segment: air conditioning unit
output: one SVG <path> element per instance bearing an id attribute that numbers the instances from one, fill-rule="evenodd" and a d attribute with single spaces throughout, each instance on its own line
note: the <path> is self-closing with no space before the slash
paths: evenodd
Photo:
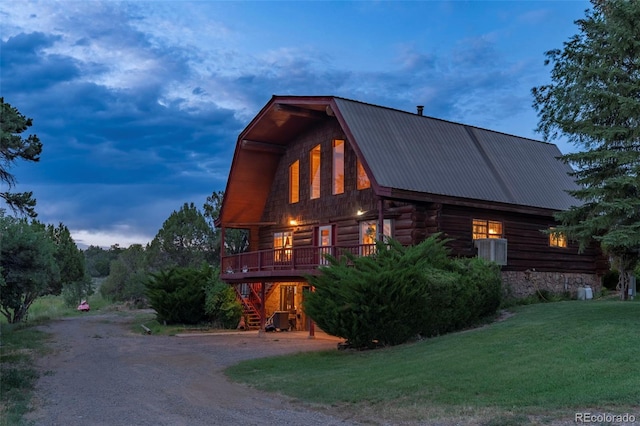
<path id="1" fill-rule="evenodd" d="M 502 239 L 488 238 L 486 239 L 479 239 L 475 240 L 475 245 L 477 248 L 478 257 L 497 263 L 499 265 L 507 265 L 507 239 Z"/>

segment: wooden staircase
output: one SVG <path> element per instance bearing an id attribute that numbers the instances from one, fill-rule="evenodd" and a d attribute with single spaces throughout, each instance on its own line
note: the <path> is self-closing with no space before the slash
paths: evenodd
<path id="1" fill-rule="evenodd" d="M 244 284 L 248 286 L 249 290 L 248 294 L 243 294 L 241 290 L 242 284 L 236 285 L 233 286 L 236 292 L 236 297 L 241 304 L 243 309 L 243 314 L 245 321 L 245 325 L 247 329 L 260 329 L 260 308 L 261 304 L 260 293 L 260 283 L 252 283 L 250 284 Z M 276 285 L 272 283 L 267 284 L 265 295 L 268 297 L 270 293 L 275 286 Z"/>

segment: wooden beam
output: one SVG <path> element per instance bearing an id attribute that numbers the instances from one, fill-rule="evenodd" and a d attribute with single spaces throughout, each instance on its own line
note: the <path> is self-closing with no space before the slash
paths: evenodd
<path id="1" fill-rule="evenodd" d="M 241 148 L 247 150 L 262 152 L 266 152 L 278 154 L 283 154 L 286 150 L 286 146 L 278 144 L 274 144 L 265 142 L 254 141 L 243 139 L 241 142 Z"/>
<path id="2" fill-rule="evenodd" d="M 303 108 L 295 106 L 283 104 L 275 104 L 275 110 L 281 112 L 289 114 L 306 118 L 317 119 L 322 119 L 327 118 L 327 113 L 324 111 L 319 111 L 311 109 Z"/>
<path id="3" fill-rule="evenodd" d="M 258 226 L 269 226 L 276 225 L 279 223 L 277 222 L 245 222 L 241 223 L 225 223 L 224 226 L 228 228 L 241 229 L 247 229 L 251 227 Z"/>
<path id="4" fill-rule="evenodd" d="M 555 210 L 545 208 L 498 202 L 470 199 L 412 191 L 396 189 L 387 187 L 380 187 L 376 194 L 386 199 L 395 200 L 403 202 L 428 202 L 493 210 L 553 217 Z"/>

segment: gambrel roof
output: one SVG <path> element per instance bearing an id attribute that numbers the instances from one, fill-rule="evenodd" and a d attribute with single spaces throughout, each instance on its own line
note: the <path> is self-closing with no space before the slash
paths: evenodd
<path id="1" fill-rule="evenodd" d="M 239 136 L 228 182 L 220 221 L 226 225 L 255 223 L 259 221 L 280 156 L 294 137 L 319 120 L 337 119 L 349 141 L 369 174 L 374 192 L 378 195 L 393 198 L 410 197 L 414 200 L 431 201 L 434 196 L 491 203 L 554 211 L 566 209 L 579 203 L 565 191 L 579 188 L 569 174 L 571 168 L 557 159 L 561 154 L 558 148 L 552 144 L 411 113 L 332 96 L 274 96 Z"/>
<path id="2" fill-rule="evenodd" d="M 336 104 L 348 131 L 359 148 L 363 158 L 379 186 L 418 192 L 560 210 L 567 209 L 577 201 L 564 190 L 578 188 L 568 173 L 571 168 L 556 159 L 562 154 L 555 145 L 392 109 L 336 98 Z"/>

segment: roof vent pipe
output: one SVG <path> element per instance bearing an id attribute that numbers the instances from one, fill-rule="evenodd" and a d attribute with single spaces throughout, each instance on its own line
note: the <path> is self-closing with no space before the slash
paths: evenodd
<path id="1" fill-rule="evenodd" d="M 417 108 L 417 114 L 420 116 L 424 115 L 423 114 L 424 106 L 422 105 L 418 105 Z"/>

